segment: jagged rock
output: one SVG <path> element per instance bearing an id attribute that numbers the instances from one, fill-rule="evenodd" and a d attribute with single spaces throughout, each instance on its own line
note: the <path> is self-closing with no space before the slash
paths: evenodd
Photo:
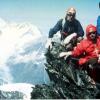
<path id="1" fill-rule="evenodd" d="M 59 58 L 59 53 L 63 51 L 66 51 L 65 46 L 64 48 L 61 44 L 53 42 L 53 47 L 50 51 L 49 48 L 45 55 L 46 57 L 46 62 L 47 60 L 46 64 L 45 62 L 46 70 L 50 78 L 51 82 L 51 84 L 47 85 L 46 84 L 42 85 L 36 85 L 36 86 L 33 90 L 31 94 L 31 98 L 34 99 L 92 99 L 96 98 L 96 93 L 97 95 L 98 89 L 95 87 L 97 86 L 92 85 L 90 81 L 88 81 L 92 79 L 88 76 L 88 75 L 86 71 L 84 70 L 77 69 L 77 64 L 73 62 L 75 62 L 75 60 L 70 57 L 66 60 L 62 59 L 64 58 Z"/>

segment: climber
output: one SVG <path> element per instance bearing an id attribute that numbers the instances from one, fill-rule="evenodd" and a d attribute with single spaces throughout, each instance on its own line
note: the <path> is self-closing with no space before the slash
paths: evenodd
<path id="1" fill-rule="evenodd" d="M 100 66 L 99 68 L 100 64 L 99 65 L 100 61 L 100 36 L 97 35 L 97 28 L 93 25 L 91 24 L 87 26 L 86 29 L 86 38 L 84 39 L 78 44 L 77 45 L 74 49 L 73 51 L 65 52 L 61 52 L 59 56 L 60 57 L 64 57 L 66 58 L 71 55 L 73 57 L 79 57 L 79 61 L 78 62 L 79 66 L 84 68 L 87 67 L 88 64 L 88 68 L 86 68 L 89 74 L 95 81 L 99 81 L 100 83 L 100 77 L 99 79 L 100 71 Z"/>
<path id="2" fill-rule="evenodd" d="M 75 38 L 76 36 L 78 41 L 79 41 L 83 39 L 84 33 L 83 29 L 80 23 L 76 18 L 76 12 L 75 8 L 71 7 L 72 8 L 69 8 L 66 12 L 65 18 L 64 19 L 60 19 L 55 26 L 51 29 L 50 29 L 49 33 L 49 37 L 46 44 L 46 48 L 50 48 L 48 47 L 52 48 L 52 39 L 54 35 L 55 34 L 59 31 L 60 31 L 61 37 L 61 42 L 63 40 L 68 36 L 72 34 L 73 34 L 74 39 L 72 40 L 77 40 Z"/>

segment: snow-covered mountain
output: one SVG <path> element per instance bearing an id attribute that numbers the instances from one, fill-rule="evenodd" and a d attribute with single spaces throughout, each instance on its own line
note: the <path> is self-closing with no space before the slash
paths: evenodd
<path id="1" fill-rule="evenodd" d="M 31 99 L 31 93 L 33 89 L 35 86 L 31 84 L 21 83 L 17 83 L 13 84 L 7 84 L 0 86 L 0 88 L 1 94 L 0 95 L 2 94 L 3 97 L 0 96 L 1 97 L 0 99 L 5 99 L 3 98 L 8 99 L 25 99 L 23 100 L 27 99 L 25 100 Z"/>
<path id="2" fill-rule="evenodd" d="M 36 84 L 48 83 L 49 81 L 48 75 L 47 74 L 45 70 L 44 61 L 45 63 L 44 50 L 44 41 L 45 41 L 43 36 L 39 29 L 35 26 L 30 23 L 13 23 L 5 21 L 2 19 L 0 19 L 0 81 L 1 79 L 0 83 L 1 85 L 4 84 L 8 84 L 13 83 L 13 84 L 17 83 Z M 0 88 L 1 90 L 1 87 Z"/>

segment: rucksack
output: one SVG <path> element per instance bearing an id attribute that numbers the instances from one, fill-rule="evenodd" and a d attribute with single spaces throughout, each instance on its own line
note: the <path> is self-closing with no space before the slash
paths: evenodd
<path id="1" fill-rule="evenodd" d="M 100 35 L 100 16 L 98 16 L 97 21 L 97 34 Z"/>

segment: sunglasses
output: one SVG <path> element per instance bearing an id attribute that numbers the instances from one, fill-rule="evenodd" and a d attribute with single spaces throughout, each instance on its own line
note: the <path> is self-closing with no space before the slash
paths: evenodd
<path id="1" fill-rule="evenodd" d="M 75 17 L 75 14 L 70 13 L 68 14 L 66 15 L 69 16 Z"/>
<path id="2" fill-rule="evenodd" d="M 96 32 L 89 32 L 89 35 L 94 34 L 96 34 Z"/>

